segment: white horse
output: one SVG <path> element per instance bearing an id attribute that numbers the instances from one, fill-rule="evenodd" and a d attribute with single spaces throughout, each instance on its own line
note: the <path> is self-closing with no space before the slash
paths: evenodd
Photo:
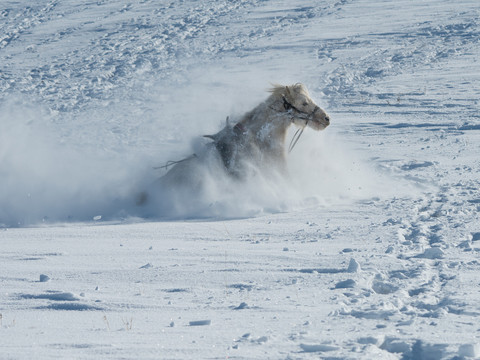
<path id="1" fill-rule="evenodd" d="M 265 101 L 243 116 L 235 125 L 231 125 L 228 120 L 226 125 L 219 133 L 204 136 L 214 141 L 204 148 L 202 152 L 180 161 L 171 163 L 172 167 L 156 184 L 164 188 L 174 188 L 178 189 L 186 186 L 191 190 L 200 188 L 207 172 L 222 172 L 233 178 L 244 178 L 251 174 L 250 170 L 266 172 L 273 171 L 280 173 L 286 173 L 285 141 L 288 128 L 293 124 L 300 127 L 290 144 L 290 150 L 294 147 L 304 129 L 308 127 L 318 131 L 326 128 L 330 123 L 330 119 L 327 113 L 312 100 L 306 88 L 303 84 L 298 83 L 290 86 L 277 85 L 270 89 L 271 94 Z M 143 192 L 137 203 L 142 204 L 147 200 L 147 194 Z"/>
<path id="2" fill-rule="evenodd" d="M 325 129 L 330 123 L 330 119 L 327 113 L 312 100 L 304 84 L 299 83 L 289 86 L 276 85 L 270 90 L 271 94 L 265 101 L 243 116 L 239 122 L 232 126 L 227 119 L 226 127 L 216 134 L 204 136 L 213 140 L 214 146 L 221 158 L 225 168 L 232 175 L 241 176 L 246 164 L 250 163 L 262 169 L 271 168 L 282 171 L 286 170 L 285 141 L 288 128 L 293 124 L 301 128 L 290 144 L 290 151 L 306 126 L 318 131 Z M 174 166 L 165 176 L 166 178 L 175 177 L 175 182 L 179 181 L 177 172 L 183 171 L 186 164 L 182 162 Z M 185 161 L 199 161 L 195 156 Z"/>

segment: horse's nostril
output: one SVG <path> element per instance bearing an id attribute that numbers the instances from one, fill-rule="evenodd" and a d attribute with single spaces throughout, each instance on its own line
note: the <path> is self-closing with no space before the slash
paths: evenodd
<path id="1" fill-rule="evenodd" d="M 325 121 L 328 123 L 330 123 L 330 119 L 327 115 L 325 118 Z"/>

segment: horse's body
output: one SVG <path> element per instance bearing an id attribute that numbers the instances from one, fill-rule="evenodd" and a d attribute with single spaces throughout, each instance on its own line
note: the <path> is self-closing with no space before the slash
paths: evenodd
<path id="1" fill-rule="evenodd" d="M 253 163 L 261 168 L 272 167 L 282 171 L 286 168 L 285 151 L 285 140 L 287 131 L 291 124 L 295 124 L 303 129 L 308 126 L 316 130 L 324 130 L 329 124 L 329 118 L 325 111 L 319 108 L 310 97 L 306 88 L 301 83 L 290 86 L 276 86 L 270 91 L 272 95 L 265 101 L 249 112 L 245 114 L 237 124 L 232 126 L 228 123 L 218 134 L 206 136 L 212 139 L 228 172 L 238 175 L 241 171 L 245 161 Z"/>
<path id="2" fill-rule="evenodd" d="M 307 126 L 315 130 L 323 130 L 328 126 L 330 121 L 326 112 L 316 105 L 309 95 L 304 85 L 298 84 L 289 86 L 275 86 L 270 90 L 271 94 L 265 101 L 243 116 L 235 125 L 231 125 L 228 120 L 226 125 L 219 133 L 204 136 L 214 141 L 204 148 L 202 152 L 177 163 L 159 180 L 160 185 L 167 187 L 186 186 L 190 189 L 200 188 L 205 180 L 206 174 L 218 171 L 216 176 L 231 176 L 235 178 L 244 178 L 250 173 L 249 168 L 256 171 L 286 173 L 285 140 L 287 131 L 291 124 L 297 125 L 302 131 Z"/>

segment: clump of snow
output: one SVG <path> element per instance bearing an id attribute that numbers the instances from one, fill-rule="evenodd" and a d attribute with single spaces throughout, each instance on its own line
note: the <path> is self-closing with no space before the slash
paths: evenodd
<path id="1" fill-rule="evenodd" d="M 444 252 L 441 248 L 437 247 L 433 247 L 431 248 L 427 248 L 423 253 L 418 255 L 417 257 L 429 259 L 440 259 L 444 257 Z"/>
<path id="2" fill-rule="evenodd" d="M 316 352 L 328 352 L 337 350 L 340 349 L 336 346 L 331 345 L 327 344 L 302 344 L 304 343 L 300 344 L 300 347 L 303 351 L 307 353 Z"/>
<path id="3" fill-rule="evenodd" d="M 48 275 L 42 274 L 39 277 L 39 281 L 42 282 L 46 282 L 50 281 L 50 277 Z"/>
<path id="4" fill-rule="evenodd" d="M 211 325 L 211 320 L 197 320 L 195 321 L 190 321 L 189 324 L 191 326 L 206 326 Z"/>
<path id="5" fill-rule="evenodd" d="M 336 283 L 335 288 L 338 289 L 354 288 L 357 285 L 355 280 L 351 279 L 346 279 L 348 280 L 338 281 L 340 282 Z"/>
<path id="6" fill-rule="evenodd" d="M 349 262 L 348 269 L 347 267 L 347 272 L 352 273 L 356 273 L 361 271 L 361 268 L 359 263 L 353 258 L 351 258 Z"/>

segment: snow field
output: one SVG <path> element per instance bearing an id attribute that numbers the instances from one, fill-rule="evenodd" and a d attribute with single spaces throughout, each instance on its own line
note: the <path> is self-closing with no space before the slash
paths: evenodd
<path id="1" fill-rule="evenodd" d="M 0 349 L 2 358 L 156 359 L 215 358 L 261 359 L 480 359 L 478 280 L 480 244 L 479 139 L 479 8 L 476 1 L 371 2 L 362 0 L 313 3 L 294 1 L 189 1 L 160 3 L 147 0 L 125 3 L 106 0 L 87 3 L 48 1 L 34 3 L 7 1 L 0 10 L 0 174 L 0 244 Z M 199 136 L 217 131 L 227 116 L 238 117 L 264 99 L 270 82 L 305 82 L 315 100 L 331 114 L 332 125 L 323 133 L 306 132 L 289 158 L 292 182 L 250 182 L 239 187 L 214 174 L 209 176 L 211 186 L 200 193 L 181 193 L 174 215 L 164 203 L 145 212 L 134 205 L 135 194 L 162 174 L 151 168 L 189 155 L 202 145 Z"/>

